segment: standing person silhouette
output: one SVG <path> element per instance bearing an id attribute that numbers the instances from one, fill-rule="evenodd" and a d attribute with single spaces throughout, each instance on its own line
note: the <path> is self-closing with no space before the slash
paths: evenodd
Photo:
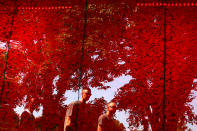
<path id="1" fill-rule="evenodd" d="M 113 117 L 116 111 L 116 109 L 117 107 L 115 102 L 109 102 L 107 105 L 107 111 L 106 113 L 99 116 L 98 120 L 98 124 L 97 131 L 116 131 L 114 122 L 114 118 Z"/>
<path id="2" fill-rule="evenodd" d="M 35 118 L 33 114 L 33 112 L 35 108 L 34 107 L 34 103 L 33 105 L 34 101 L 34 98 L 31 98 L 29 103 L 27 104 L 25 109 L 23 113 L 21 115 L 20 125 L 19 130 L 24 131 L 28 130 L 32 131 L 30 130 L 35 130 Z"/>
<path id="3" fill-rule="evenodd" d="M 85 131 L 88 123 L 87 124 L 86 120 L 88 116 L 88 111 L 86 102 L 88 101 L 91 95 L 91 89 L 89 88 L 83 88 L 82 91 L 81 96 L 81 100 L 72 102 L 73 103 L 70 103 L 67 109 L 65 118 L 64 127 L 64 131 L 77 131 L 75 130 Z"/>

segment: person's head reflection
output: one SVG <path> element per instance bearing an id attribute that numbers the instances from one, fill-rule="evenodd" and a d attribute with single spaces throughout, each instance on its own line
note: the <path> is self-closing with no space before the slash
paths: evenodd
<path id="1" fill-rule="evenodd" d="M 83 88 L 81 95 L 81 102 L 86 103 L 84 102 L 88 101 L 91 95 L 91 91 L 90 88 Z"/>
<path id="2" fill-rule="evenodd" d="M 109 102 L 107 105 L 107 115 L 111 117 L 112 116 L 115 114 L 117 106 L 115 102 Z"/>

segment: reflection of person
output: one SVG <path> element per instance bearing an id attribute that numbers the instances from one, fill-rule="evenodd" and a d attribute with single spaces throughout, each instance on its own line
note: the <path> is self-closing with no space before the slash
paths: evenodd
<path id="1" fill-rule="evenodd" d="M 84 130 L 84 127 L 88 124 L 85 119 L 86 118 L 88 117 L 88 112 L 87 107 L 85 103 L 87 102 L 85 101 L 88 101 L 91 95 L 91 91 L 90 88 L 83 88 L 81 95 L 82 95 L 81 100 L 79 101 L 77 101 L 70 103 L 66 112 L 64 127 L 64 131 L 72 131 L 76 130 L 76 126 L 77 128 L 77 130 Z"/>
<path id="2" fill-rule="evenodd" d="M 28 129 L 29 130 L 33 130 L 35 127 L 34 123 L 35 119 L 34 115 L 33 117 L 34 105 L 33 107 L 34 98 L 31 98 L 29 103 L 26 105 L 26 109 L 24 111 L 21 115 L 20 126 L 20 130 L 24 130 L 24 131 Z"/>
<path id="3" fill-rule="evenodd" d="M 116 131 L 114 122 L 114 118 L 113 117 L 116 111 L 116 104 L 115 102 L 111 102 L 107 104 L 107 112 L 99 117 L 98 122 L 98 124 L 97 131 Z"/>

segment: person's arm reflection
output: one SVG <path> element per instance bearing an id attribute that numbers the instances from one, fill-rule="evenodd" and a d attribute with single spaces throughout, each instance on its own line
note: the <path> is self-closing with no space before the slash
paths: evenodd
<path id="1" fill-rule="evenodd" d="M 69 130 L 69 129 L 71 126 L 71 118 L 68 116 L 65 117 L 64 127 L 64 131 Z"/>
<path id="2" fill-rule="evenodd" d="M 102 127 L 99 125 L 98 124 L 97 131 L 102 131 Z"/>

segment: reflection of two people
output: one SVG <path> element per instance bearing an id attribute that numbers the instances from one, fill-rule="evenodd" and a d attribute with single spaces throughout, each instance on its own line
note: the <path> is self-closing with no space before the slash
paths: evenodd
<path id="1" fill-rule="evenodd" d="M 77 101 L 70 103 L 66 112 L 64 127 L 64 131 L 86 131 L 87 126 L 89 123 L 84 119 L 88 119 L 89 116 L 86 101 L 88 101 L 91 95 L 91 90 L 88 88 L 83 88 L 81 95 L 82 96 L 80 101 Z M 114 119 L 113 117 L 116 111 L 116 104 L 115 102 L 111 102 L 107 104 L 107 112 L 104 114 L 100 115 L 100 116 L 98 119 L 98 124 L 97 131 L 116 131 L 115 126 Z"/>

